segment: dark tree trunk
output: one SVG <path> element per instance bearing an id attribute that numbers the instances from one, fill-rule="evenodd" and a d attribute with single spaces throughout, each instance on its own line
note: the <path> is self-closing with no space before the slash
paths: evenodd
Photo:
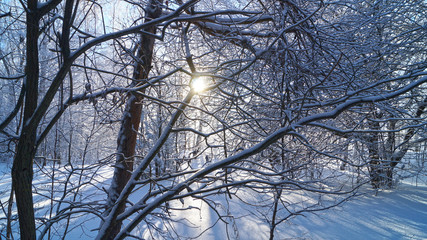
<path id="1" fill-rule="evenodd" d="M 376 131 L 376 132 L 370 133 L 367 139 L 368 143 L 367 142 L 368 147 L 369 159 L 369 170 L 371 181 L 371 183 L 374 188 L 378 188 L 381 184 L 381 177 L 383 173 L 383 168 L 381 160 L 380 162 L 379 147 L 379 134 L 377 131 L 381 128 L 379 122 L 373 121 L 369 123 L 369 125 L 370 129 Z M 372 118 L 375 120 L 376 116 Z"/>
<path id="2" fill-rule="evenodd" d="M 37 0 L 28 0 L 27 25 L 26 34 L 26 65 L 25 69 L 26 77 L 24 81 L 25 95 L 24 115 L 23 120 L 24 124 L 22 129 L 17 147 L 17 152 L 13 163 L 12 172 L 12 182 L 15 193 L 19 219 L 21 239 L 36 239 L 35 221 L 32 194 L 32 187 L 33 169 L 32 162 L 36 152 L 36 134 L 37 126 L 35 126 L 28 121 L 32 116 L 37 106 L 38 92 L 39 63 L 38 54 L 39 17 L 37 14 Z"/>
<path id="3" fill-rule="evenodd" d="M 107 209 L 106 213 L 108 214 L 111 208 L 115 203 L 118 197 L 130 178 L 133 170 L 135 150 L 137 139 L 137 134 L 139 127 L 142 108 L 142 96 L 135 94 L 129 94 L 124 113 L 124 115 L 121 121 L 121 126 L 117 141 L 117 151 L 116 164 L 112 183 L 110 187 L 107 203 Z M 140 44 L 138 50 L 138 58 L 139 62 L 136 65 L 133 76 L 135 80 L 132 84 L 133 87 L 142 81 L 140 80 L 146 80 L 151 69 L 153 49 L 155 38 L 145 35 L 141 35 Z M 146 13 L 146 22 L 156 18 L 160 17 L 162 0 L 151 0 L 147 6 Z M 113 239 L 119 232 L 121 228 L 121 223 L 117 222 L 111 230 L 109 239 Z M 156 33 L 156 25 L 143 29 L 144 32 Z M 122 204 L 118 209 L 118 213 L 122 213 L 126 205 Z"/>

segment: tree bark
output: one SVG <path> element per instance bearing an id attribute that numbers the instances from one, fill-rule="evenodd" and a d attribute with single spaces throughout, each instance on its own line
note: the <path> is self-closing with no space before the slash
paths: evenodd
<path id="1" fill-rule="evenodd" d="M 368 141 L 367 146 L 368 144 L 369 162 L 369 170 L 371 181 L 371 185 L 375 188 L 379 188 L 381 185 L 383 173 L 383 165 L 382 167 L 383 162 L 381 160 L 380 162 L 379 145 L 379 135 L 378 131 L 380 130 L 380 126 L 379 122 L 375 121 L 377 118 L 376 113 L 373 113 L 373 121 L 369 123 L 369 127 L 370 129 L 376 131 L 374 132 L 369 134 L 368 138 L 367 139 Z M 375 112 L 375 108 L 371 111 Z"/>
<path id="2" fill-rule="evenodd" d="M 33 169 L 32 162 L 36 152 L 36 134 L 37 126 L 35 126 L 28 121 L 32 116 L 37 106 L 38 92 L 39 63 L 38 52 L 39 19 L 36 0 L 29 0 L 26 21 L 26 65 L 25 70 L 26 76 L 24 84 L 25 92 L 24 115 L 23 120 L 24 124 L 22 129 L 17 147 L 17 153 L 14 160 L 12 170 L 12 182 L 15 193 L 19 219 L 21 239 L 36 239 L 35 221 L 32 194 L 32 187 Z"/>
<path id="3" fill-rule="evenodd" d="M 142 109 L 142 98 L 140 95 L 131 93 L 128 97 L 123 117 L 121 121 L 121 126 L 117 140 L 117 153 L 115 169 L 113 179 L 108 194 L 106 216 L 110 211 L 111 207 L 114 206 L 115 202 L 131 176 L 131 172 L 133 171 L 135 150 L 137 139 L 137 133 L 139 128 Z M 137 61 L 133 75 L 134 80 L 131 86 L 135 86 L 148 78 L 149 73 L 151 69 L 153 49 L 154 49 L 154 38 L 145 34 L 141 34 L 141 38 L 137 54 L 138 63 Z M 162 0 L 151 0 L 147 5 L 145 22 L 151 21 L 153 19 L 160 17 L 162 10 L 161 8 Z M 121 222 L 115 222 L 108 239 L 112 239 L 120 232 L 121 226 Z M 156 32 L 156 26 L 151 26 L 143 29 L 143 31 L 155 34 Z M 119 214 L 125 210 L 125 204 L 122 204 L 118 209 Z"/>

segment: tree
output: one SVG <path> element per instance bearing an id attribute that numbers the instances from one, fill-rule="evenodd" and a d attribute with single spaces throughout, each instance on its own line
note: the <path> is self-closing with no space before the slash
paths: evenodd
<path id="1" fill-rule="evenodd" d="M 113 179 L 110 189 L 108 193 L 107 214 L 112 207 L 113 208 L 118 197 L 131 177 L 131 172 L 133 171 L 134 159 L 136 145 L 142 109 L 143 96 L 136 93 L 130 93 L 129 97 L 127 101 L 122 120 L 117 142 L 117 157 Z M 147 84 L 149 73 L 152 67 L 152 58 L 155 38 L 141 33 L 140 40 L 138 45 L 135 68 L 133 75 L 133 80 L 130 87 L 135 87 L 142 84 Z M 161 16 L 162 10 L 162 1 L 153 0 L 146 4 L 145 14 L 145 22 L 148 22 Z M 111 229 L 111 235 L 114 236 L 120 231 L 121 223 L 115 223 Z M 141 30 L 147 33 L 156 34 L 156 24 Z M 120 214 L 126 207 L 122 204 L 117 213 Z M 144 88 L 140 92 L 144 95 Z"/>
<path id="2" fill-rule="evenodd" d="M 24 95 L 23 112 L 23 120 L 24 124 L 20 132 L 17 147 L 17 153 L 15 157 L 12 171 L 13 181 L 17 202 L 18 212 L 20 221 L 21 235 L 22 239 L 36 239 L 35 224 L 32 196 L 32 186 L 33 168 L 32 163 L 36 153 L 37 146 L 50 130 L 54 124 L 62 114 L 67 106 L 80 100 L 87 99 L 87 96 L 80 96 L 73 99 L 73 94 L 71 91 L 68 100 L 61 108 L 41 134 L 37 137 L 37 129 L 42 118 L 49 108 L 57 91 L 62 84 L 70 71 L 71 66 L 75 60 L 89 49 L 99 43 L 131 33 L 137 32 L 144 27 L 151 24 L 145 24 L 110 34 L 106 34 L 91 41 L 83 45 L 75 51 L 71 51 L 70 46 L 71 32 L 76 15 L 78 3 L 71 0 L 65 2 L 63 18 L 62 31 L 56 37 L 62 60 L 57 71 L 54 75 L 51 83 L 48 89 L 43 93 L 39 93 L 39 48 L 38 43 L 40 35 L 40 21 L 56 8 L 61 1 L 51 1 L 39 5 L 37 0 L 27 1 L 27 5 L 23 7 L 26 14 L 26 58 L 25 79 L 22 86 Z M 172 18 L 182 10 L 179 9 L 168 17 L 164 17 L 163 20 L 167 20 Z M 50 30 L 48 27 L 53 22 L 47 22 L 45 27 Z M 184 8 L 192 3 L 191 1 L 182 7 Z M 11 116 L 16 115 L 17 111 L 13 111 Z M 72 80 L 70 76 L 70 85 L 72 85 Z M 40 104 L 37 102 L 41 98 Z"/>
<path id="3" fill-rule="evenodd" d="M 209 1 L 165 2 L 154 0 L 142 3 L 126 2 L 132 8 L 131 21 L 124 21 L 121 30 L 107 18 L 100 18 L 109 3 L 52 0 L 42 4 L 32 0 L 24 6 L 26 34 L 25 78 L 15 107 L 7 109 L 11 113 L 0 125 L 4 135 L 17 141 L 13 170 L 13 185 L 15 189 L 22 239 L 36 239 L 36 227 L 32 197 L 33 160 L 39 146 L 68 110 L 71 117 L 79 113 L 71 106 L 78 103 L 84 108 L 94 108 L 96 117 L 87 117 L 85 121 L 94 121 L 87 127 L 78 120 L 70 118 L 70 125 L 89 129 L 91 137 L 97 124 L 117 129 L 115 122 L 120 122 L 114 161 L 99 159 L 70 172 L 65 185 L 70 184 L 73 174 L 80 176 L 76 188 L 64 187 L 63 195 L 57 199 L 56 212 L 46 222 L 40 238 L 53 226 L 82 213 L 92 214 L 101 220 L 96 239 L 121 239 L 153 230 L 155 238 L 170 237 L 174 233 L 160 231 L 152 221 L 173 221 L 170 211 L 185 210 L 186 199 L 198 199 L 211 208 L 224 223 L 236 221 L 225 211 L 218 210 L 216 197 L 225 196 L 235 201 L 250 192 L 273 204 L 270 209 L 257 199 L 246 202 L 259 206 L 259 212 L 270 225 L 270 239 L 274 238 L 277 226 L 294 215 L 326 209 L 341 203 L 354 194 L 360 184 L 349 186 L 353 172 L 347 175 L 337 169 L 344 163 L 355 168 L 371 169 L 371 177 L 363 179 L 376 181 L 374 162 L 379 160 L 379 135 L 391 132 L 377 123 L 381 116 L 367 114 L 371 109 L 399 113 L 404 103 L 415 99 L 414 91 L 424 92 L 426 80 L 425 61 L 421 54 L 415 57 L 408 55 L 409 49 L 420 48 L 425 37 L 420 25 L 424 20 L 421 16 L 413 21 L 404 21 L 406 27 L 394 29 L 399 22 L 381 30 L 391 34 L 380 41 L 366 40 L 372 29 L 365 21 L 367 1 L 352 3 L 325 3 L 321 1 L 275 1 L 219 2 L 214 5 Z M 81 190 L 83 176 L 88 176 L 90 185 L 102 189 L 92 177 L 100 165 L 114 163 L 114 177 L 105 203 L 85 201 L 69 204 Z M 56 60 L 46 77 L 40 73 L 40 42 L 46 44 L 47 54 Z M 348 149 L 365 140 L 369 158 L 360 164 L 352 160 Z M 406 10 L 423 6 L 422 2 L 398 4 L 393 1 L 396 19 L 405 15 Z M 16 137 L 7 127 L 20 111 L 22 104 L 23 124 Z M 378 42 L 387 42 L 390 48 L 380 56 L 390 65 L 378 67 Z M 317 200 L 311 205 L 286 199 L 294 193 Z M 404 113 L 401 120 L 422 121 L 423 107 L 415 112 L 415 120 Z M 408 140 L 422 124 L 409 124 Z M 380 24 L 390 19 L 386 13 L 374 16 Z M 71 150 L 75 136 L 70 129 L 69 144 Z M 371 71 L 384 70 L 384 74 L 375 77 Z M 200 89 L 194 85 L 203 80 L 206 85 Z M 335 196 L 332 202 L 325 201 L 323 196 Z M 394 102 L 388 109 L 381 102 Z M 113 120 L 119 114 L 124 114 L 120 121 Z M 395 119 L 388 117 L 383 121 L 392 123 Z M 138 225 L 143 221 L 144 226 L 139 233 Z M 19 15 L 1 17 L 19 19 Z M 86 146 L 93 140 L 87 136 Z M 348 130 L 349 123 L 357 126 Z M 4 78 L 12 78 L 11 72 Z M 103 136 L 113 142 L 111 136 Z"/>

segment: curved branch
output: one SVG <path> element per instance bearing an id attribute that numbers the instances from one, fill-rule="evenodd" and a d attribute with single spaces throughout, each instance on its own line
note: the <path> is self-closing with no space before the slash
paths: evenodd
<path id="1" fill-rule="evenodd" d="M 163 79 L 168 77 L 181 70 L 181 68 L 178 68 L 166 74 L 157 77 L 140 86 L 138 86 L 131 88 L 122 88 L 116 87 L 110 88 L 90 94 L 85 94 L 87 93 L 77 95 L 69 98 L 61 108 L 50 121 L 49 123 L 40 135 L 37 140 L 37 147 L 47 135 L 51 129 L 59 119 L 68 107 L 78 102 L 90 99 L 94 99 L 106 96 L 107 94 L 119 92 L 122 93 L 122 92 L 137 93 L 162 80 Z"/>
<path id="2" fill-rule="evenodd" d="M 23 103 L 25 92 L 25 84 L 23 84 L 21 89 L 19 97 L 16 105 L 12 112 L 9 115 L 0 125 L 0 132 L 9 124 L 19 111 Z"/>
<path id="3" fill-rule="evenodd" d="M 10 76 L 0 76 L 0 79 L 9 80 L 15 80 L 23 78 L 27 75 L 24 74 L 22 75 L 14 76 L 8 77 Z"/>

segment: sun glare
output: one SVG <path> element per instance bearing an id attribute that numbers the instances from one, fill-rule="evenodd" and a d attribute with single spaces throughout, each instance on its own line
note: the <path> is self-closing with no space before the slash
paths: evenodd
<path id="1" fill-rule="evenodd" d="M 207 82 L 205 78 L 206 77 L 197 77 L 193 79 L 191 83 L 191 87 L 195 92 L 199 93 L 204 91 L 207 87 Z"/>

